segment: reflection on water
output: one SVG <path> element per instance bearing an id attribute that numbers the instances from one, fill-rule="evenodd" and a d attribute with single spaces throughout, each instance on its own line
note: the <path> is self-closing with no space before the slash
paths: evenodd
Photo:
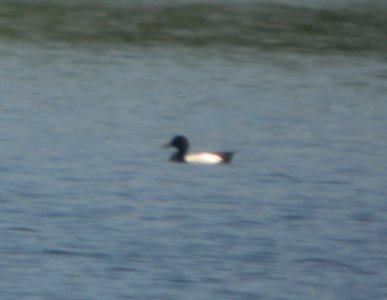
<path id="1" fill-rule="evenodd" d="M 238 5 L 234 4 L 197 3 L 175 4 L 124 5 L 116 6 L 105 3 L 93 4 L 70 4 L 35 2 L 8 2 L 0 4 L 1 12 L 0 18 L 1 22 L 0 36 L 4 38 L 34 41 L 49 40 L 81 43 L 85 42 L 147 44 L 168 43 L 201 46 L 216 45 L 241 46 L 268 49 L 279 49 L 303 51 L 371 51 L 381 53 L 387 53 L 387 41 L 385 34 L 387 27 L 386 10 L 370 6 L 330 9 L 317 9 L 292 6 L 247 3 Z"/>

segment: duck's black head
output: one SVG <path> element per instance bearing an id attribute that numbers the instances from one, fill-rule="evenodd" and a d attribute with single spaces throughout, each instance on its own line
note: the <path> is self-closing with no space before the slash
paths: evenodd
<path id="1" fill-rule="evenodd" d="M 177 135 L 165 146 L 169 147 L 173 147 L 177 149 L 177 153 L 176 151 L 170 158 L 170 160 L 177 162 L 185 162 L 185 156 L 188 151 L 189 145 L 188 140 L 184 136 L 178 135 Z"/>
<path id="2" fill-rule="evenodd" d="M 179 152 L 184 153 L 185 153 L 188 151 L 189 145 L 187 138 L 181 135 L 177 135 L 172 139 L 168 145 L 168 146 L 176 148 Z"/>

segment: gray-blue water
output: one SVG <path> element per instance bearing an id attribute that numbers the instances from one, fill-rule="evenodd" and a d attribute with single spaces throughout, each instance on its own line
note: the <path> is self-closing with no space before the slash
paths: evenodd
<path id="1" fill-rule="evenodd" d="M 121 39 L 100 30 L 93 16 L 87 21 L 95 27 L 70 28 L 69 16 L 83 8 L 63 12 L 63 7 L 31 7 L 31 14 L 42 14 L 38 19 L 28 14 L 29 4 L 17 6 L 11 3 L 3 6 L 3 28 L 0 35 L 0 300 L 58 300 L 173 299 L 180 300 L 215 299 L 382 300 L 387 298 L 387 67 L 384 42 L 371 42 L 382 33 L 376 23 L 357 27 L 352 25 L 365 18 L 318 11 L 317 31 L 297 21 L 285 21 L 278 27 L 272 16 L 280 13 L 302 15 L 306 11 L 266 6 L 261 14 L 268 16 L 259 23 L 240 22 L 226 11 L 219 16 L 237 26 L 240 36 L 234 39 L 226 27 L 214 27 L 195 19 L 197 10 L 188 24 L 178 17 L 173 21 L 184 27 L 176 36 L 172 34 L 170 19 L 160 18 L 165 29 L 144 32 L 150 23 Z M 238 150 L 232 165 L 206 166 L 175 164 L 168 161 L 171 151 L 160 147 L 176 134 L 185 134 L 190 138 L 192 149 Z M 110 21 L 114 28 L 126 18 L 116 19 L 103 18 L 104 29 Z M 54 29 L 48 21 L 53 14 L 62 18 Z M 213 19 L 213 10 L 203 21 Z M 363 35 L 352 35 L 361 27 Z"/>

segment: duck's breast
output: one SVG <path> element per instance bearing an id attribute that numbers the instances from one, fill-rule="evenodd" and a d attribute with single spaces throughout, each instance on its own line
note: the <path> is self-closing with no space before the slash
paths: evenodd
<path id="1" fill-rule="evenodd" d="M 215 153 L 205 152 L 199 152 L 197 153 L 191 153 L 186 155 L 185 157 L 185 161 L 189 163 L 193 163 L 210 164 L 217 164 L 223 162 L 223 158 Z"/>

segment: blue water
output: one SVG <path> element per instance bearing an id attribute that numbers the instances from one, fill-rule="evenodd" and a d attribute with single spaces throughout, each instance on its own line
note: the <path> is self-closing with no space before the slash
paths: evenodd
<path id="1" fill-rule="evenodd" d="M 36 40 L 17 35 L 1 38 L 0 50 L 0 299 L 94 300 L 137 299 L 211 300 L 215 299 L 380 300 L 387 298 L 387 153 L 387 84 L 387 67 L 384 52 L 372 46 L 341 48 L 328 48 L 336 43 L 336 37 L 326 43 L 326 35 L 317 38 L 324 46 L 315 48 L 304 41 L 293 45 L 277 43 L 275 49 L 255 43 L 238 45 L 224 37 L 223 42 L 193 45 L 171 41 L 147 44 L 105 39 L 72 40 L 46 37 L 38 30 Z M 175 133 L 189 136 L 193 149 L 237 150 L 235 159 L 231 165 L 207 166 L 175 164 L 168 161 L 171 151 L 162 147 Z M 293 31 L 274 33 L 276 41 L 293 38 Z M 349 44 L 360 39 L 349 37 Z"/>

